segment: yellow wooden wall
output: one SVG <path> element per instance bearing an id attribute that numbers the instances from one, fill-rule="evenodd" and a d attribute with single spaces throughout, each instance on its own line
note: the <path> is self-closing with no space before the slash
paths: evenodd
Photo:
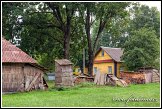
<path id="1" fill-rule="evenodd" d="M 120 77 L 120 71 L 121 63 L 117 63 L 117 77 Z"/>
<path id="2" fill-rule="evenodd" d="M 108 73 L 108 66 L 112 66 L 112 75 L 114 72 L 114 63 L 110 62 L 112 63 L 97 63 L 93 65 L 93 69 L 95 67 L 97 67 L 97 71 L 98 69 L 100 73 Z M 93 74 L 94 74 L 94 73 L 93 72 Z"/>
<path id="3" fill-rule="evenodd" d="M 102 56 L 102 50 L 95 56 L 94 60 L 101 60 L 112 59 L 104 50 L 104 56 Z"/>
<path id="4" fill-rule="evenodd" d="M 108 73 L 108 66 L 112 66 L 112 74 L 114 74 L 114 62 L 104 62 L 106 63 L 102 62 L 104 63 L 94 63 L 93 66 L 93 71 L 95 66 L 96 68 L 97 66 L 97 71 L 99 68 L 100 73 Z M 102 50 L 100 50 L 100 52 L 95 56 L 94 61 L 97 60 L 105 60 L 112 59 L 104 50 L 104 56 L 102 56 Z M 121 63 L 117 63 L 117 77 L 120 77 L 120 69 Z M 93 74 L 94 76 L 94 71 Z"/>
<path id="5" fill-rule="evenodd" d="M 96 69 L 100 71 L 100 73 L 108 73 L 108 66 L 112 66 L 112 73 L 114 73 L 114 63 L 113 62 L 107 63 L 109 62 L 105 63 L 95 63 L 93 64 L 93 68 L 96 67 L 98 68 Z M 104 56 L 102 56 L 102 50 L 95 56 L 94 61 L 97 60 L 105 60 L 112 59 L 104 50 Z M 94 71 L 93 74 L 94 76 Z"/>

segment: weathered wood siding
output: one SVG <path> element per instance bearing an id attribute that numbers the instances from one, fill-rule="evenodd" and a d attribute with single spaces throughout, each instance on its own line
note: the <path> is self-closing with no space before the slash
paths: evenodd
<path id="1" fill-rule="evenodd" d="M 38 78 L 34 83 L 32 87 L 34 89 L 39 89 L 43 84 L 43 80 L 42 75 L 43 77 L 43 71 L 42 71 L 39 69 L 30 65 L 26 64 L 9 63 L 3 63 L 2 68 L 2 91 L 5 92 L 12 92 L 21 91 L 25 91 L 25 87 L 31 83 L 37 73 L 39 73 L 40 74 Z"/>
<path id="2" fill-rule="evenodd" d="M 35 80 L 33 86 L 32 84 L 32 89 L 38 89 L 43 86 L 40 85 L 43 85 L 43 71 L 35 67 L 29 65 L 25 65 L 24 70 L 25 78 L 24 82 L 25 80 L 25 90 L 29 87 L 30 83 L 34 80 L 34 77 L 35 79 L 37 74 L 38 75 L 38 79 L 36 79 L 36 81 Z"/>
<path id="3" fill-rule="evenodd" d="M 24 65 L 20 64 L 13 64 L 9 63 L 7 64 L 3 64 L 2 67 L 2 86 L 3 92 L 6 91 L 16 91 L 17 89 L 21 84 L 22 82 L 23 84 L 23 79 L 22 66 Z"/>
<path id="4" fill-rule="evenodd" d="M 73 79 L 72 69 L 72 65 L 59 65 L 56 61 L 55 63 L 55 86 L 58 87 L 62 87 L 66 86 L 64 87 L 74 86 Z"/>

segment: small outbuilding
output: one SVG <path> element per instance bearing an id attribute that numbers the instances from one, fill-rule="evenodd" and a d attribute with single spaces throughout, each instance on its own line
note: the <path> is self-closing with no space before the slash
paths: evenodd
<path id="1" fill-rule="evenodd" d="M 62 59 L 58 60 L 55 60 L 55 86 L 58 87 L 65 87 L 74 86 L 73 72 L 72 68 L 73 70 L 72 65 L 73 63 L 66 59 Z"/>
<path id="2" fill-rule="evenodd" d="M 142 67 L 137 70 L 140 72 L 144 72 L 145 78 L 145 83 L 156 82 L 160 82 L 160 74 L 158 70 L 152 67 Z"/>
<path id="3" fill-rule="evenodd" d="M 44 89 L 48 87 L 44 78 L 43 79 L 45 68 L 39 65 L 38 65 L 37 61 L 32 58 L 20 49 L 14 45 L 13 45 L 8 41 L 6 39 L 2 38 L 2 91 L 5 92 L 10 92 L 25 91 L 29 91 L 35 89 Z"/>

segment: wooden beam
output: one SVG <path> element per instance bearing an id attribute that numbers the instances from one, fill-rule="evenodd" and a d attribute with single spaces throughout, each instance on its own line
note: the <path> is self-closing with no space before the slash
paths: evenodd
<path id="1" fill-rule="evenodd" d="M 95 60 L 94 63 L 104 63 L 109 62 L 113 62 L 113 60 L 112 59 L 109 59 L 105 60 Z"/>
<path id="2" fill-rule="evenodd" d="M 33 80 L 30 84 L 26 89 L 26 91 L 29 91 L 32 87 L 36 80 L 37 80 L 41 73 L 37 73 Z"/>

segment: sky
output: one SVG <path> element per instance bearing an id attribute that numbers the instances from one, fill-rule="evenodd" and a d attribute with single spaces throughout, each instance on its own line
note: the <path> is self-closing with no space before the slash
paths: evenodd
<path id="1" fill-rule="evenodd" d="M 157 7 L 158 11 L 160 11 L 161 14 L 161 1 L 137 1 L 138 2 L 141 4 L 144 4 L 149 6 L 150 7 Z M 136 1 L 135 1 L 135 2 L 136 2 Z"/>

